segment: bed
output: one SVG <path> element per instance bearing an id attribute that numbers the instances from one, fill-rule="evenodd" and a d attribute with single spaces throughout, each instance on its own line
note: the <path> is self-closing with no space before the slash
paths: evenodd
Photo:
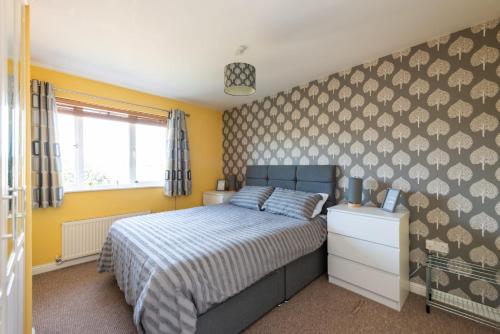
<path id="1" fill-rule="evenodd" d="M 216 205 L 128 218 L 113 224 L 100 256 L 98 270 L 114 272 L 117 281 L 128 303 L 134 306 L 134 321 L 140 333 L 238 333 L 275 306 L 290 298 L 326 270 L 326 253 L 324 244 L 326 237 L 326 220 L 319 216 L 309 221 L 227 205 Z M 324 208 L 335 204 L 335 166 L 248 166 L 246 176 L 246 185 L 263 185 L 331 194 Z"/>

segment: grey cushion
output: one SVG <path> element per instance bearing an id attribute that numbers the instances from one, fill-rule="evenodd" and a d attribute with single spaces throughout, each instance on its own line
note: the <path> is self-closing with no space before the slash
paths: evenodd
<path id="1" fill-rule="evenodd" d="M 263 209 L 267 212 L 284 215 L 295 218 L 304 219 L 310 219 L 316 205 L 322 198 L 322 196 L 318 194 L 292 190 L 280 188 L 276 188 L 269 198 L 264 204 Z"/>
<path id="2" fill-rule="evenodd" d="M 231 204 L 242 207 L 255 210 L 260 210 L 265 201 L 266 201 L 273 191 L 273 187 L 265 186 L 245 186 L 239 191 L 231 198 L 230 203 Z"/>
<path id="3" fill-rule="evenodd" d="M 326 214 L 326 209 L 336 204 L 335 195 L 336 178 L 335 171 L 335 166 L 320 165 L 322 166 L 297 166 L 297 179 L 296 190 L 318 193 L 326 193 L 330 195 L 327 201 L 323 206 L 322 213 Z"/>

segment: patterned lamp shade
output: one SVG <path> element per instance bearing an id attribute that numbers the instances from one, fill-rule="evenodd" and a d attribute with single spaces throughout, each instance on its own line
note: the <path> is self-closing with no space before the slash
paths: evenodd
<path id="1" fill-rule="evenodd" d="M 236 62 L 238 63 L 231 63 L 225 66 L 224 73 L 224 91 L 226 94 L 238 96 L 253 95 L 256 91 L 256 72 L 254 66 L 246 63 Z"/>

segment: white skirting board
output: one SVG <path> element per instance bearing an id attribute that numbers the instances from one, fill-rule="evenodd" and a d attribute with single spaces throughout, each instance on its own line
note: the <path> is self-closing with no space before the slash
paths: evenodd
<path id="1" fill-rule="evenodd" d="M 33 276 L 44 273 L 57 270 L 76 265 L 88 262 L 96 261 L 99 257 L 99 254 L 95 254 L 97 255 L 92 255 L 72 260 L 70 260 L 63 262 L 59 264 L 55 262 L 45 264 L 36 266 L 33 266 L 32 270 L 32 274 Z"/>
<path id="2" fill-rule="evenodd" d="M 425 296 L 426 292 L 426 288 L 425 285 L 420 284 L 412 282 L 410 282 L 410 292 L 411 292 L 418 295 Z"/>

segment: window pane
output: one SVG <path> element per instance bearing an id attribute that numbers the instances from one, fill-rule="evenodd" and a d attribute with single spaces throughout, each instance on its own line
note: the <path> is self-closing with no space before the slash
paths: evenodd
<path id="1" fill-rule="evenodd" d="M 83 184 L 88 185 L 109 185 L 130 184 L 130 144 L 129 140 L 130 130 L 130 126 L 128 123 L 106 120 L 91 118 L 83 118 L 83 147 L 84 167 Z"/>
<path id="2" fill-rule="evenodd" d="M 157 181 L 162 181 L 164 178 L 165 162 L 165 149 L 166 151 L 165 135 L 166 129 L 160 126 L 137 124 L 136 127 L 136 176 L 137 182 Z"/>
<path id="3" fill-rule="evenodd" d="M 76 162 L 75 164 L 77 146 L 75 140 L 75 116 L 66 114 L 58 113 L 58 125 L 59 141 L 61 152 L 61 159 L 63 174 L 62 172 L 63 180 L 63 185 L 76 185 Z"/>

